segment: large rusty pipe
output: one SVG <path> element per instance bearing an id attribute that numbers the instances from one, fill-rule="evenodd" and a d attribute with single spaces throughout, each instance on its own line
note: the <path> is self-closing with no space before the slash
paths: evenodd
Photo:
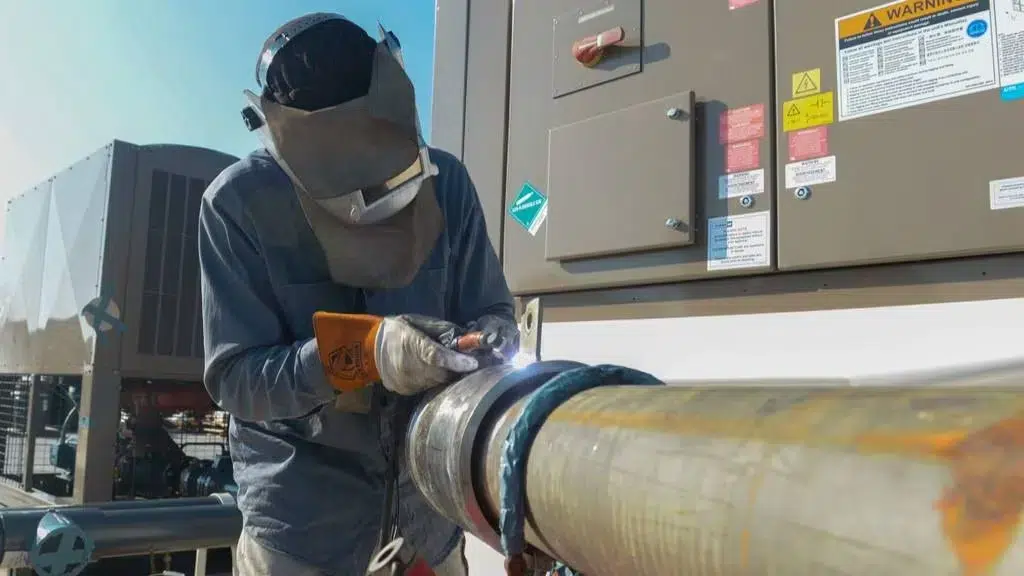
<path id="1" fill-rule="evenodd" d="M 820 386 L 804 383 L 797 387 L 604 387 L 581 393 L 562 405 L 546 420 L 529 452 L 526 485 L 528 511 L 527 538 L 531 544 L 589 576 L 736 575 L 1007 576 L 1024 574 L 1024 537 L 1018 529 L 1024 504 L 1024 396 L 1020 388 L 983 386 L 968 372 L 942 382 L 941 388 L 903 387 L 895 380 L 880 388 Z M 494 528 L 498 508 L 500 459 L 507 432 L 529 392 L 562 368 L 545 362 L 530 375 L 510 368 L 489 369 L 460 381 L 424 404 L 414 417 L 408 441 L 411 476 L 440 512 L 496 548 L 500 548 Z"/>

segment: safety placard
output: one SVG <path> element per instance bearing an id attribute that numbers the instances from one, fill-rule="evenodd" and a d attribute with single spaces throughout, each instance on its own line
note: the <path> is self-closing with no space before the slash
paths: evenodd
<path id="1" fill-rule="evenodd" d="M 1024 99 L 1024 0 L 994 0 L 994 5 L 998 67 L 1001 90 L 1001 97 L 1005 100 L 1013 100 Z"/>
<path id="2" fill-rule="evenodd" d="M 732 143 L 726 146 L 725 156 L 726 158 L 726 172 L 731 173 L 755 169 L 760 165 L 760 153 L 759 140 L 748 140 L 750 141 Z"/>
<path id="3" fill-rule="evenodd" d="M 718 195 L 719 199 L 724 199 L 762 194 L 765 190 L 765 169 L 757 169 L 748 171 L 723 175 L 719 177 L 718 188 Z"/>
<path id="4" fill-rule="evenodd" d="M 759 0 L 729 0 L 729 5 L 728 3 L 729 10 L 733 10 L 747 6 L 755 3 Z"/>
<path id="5" fill-rule="evenodd" d="M 548 210 L 548 198 L 530 183 L 526 182 L 522 186 L 513 203 L 509 207 L 508 212 L 511 217 L 532 235 L 536 235 L 547 216 Z"/>
<path id="6" fill-rule="evenodd" d="M 834 101 L 832 91 L 787 101 L 782 105 L 783 125 L 784 132 L 799 130 L 830 124 L 834 121 Z"/>
<path id="7" fill-rule="evenodd" d="M 730 109 L 720 113 L 719 132 L 720 143 L 724 144 L 760 138 L 764 136 L 765 123 L 764 118 L 764 104 L 757 104 L 738 108 Z"/>
<path id="8" fill-rule="evenodd" d="M 788 153 L 790 162 L 800 161 L 804 160 L 828 155 L 828 128 L 825 126 L 796 131 L 788 133 Z"/>
<path id="9" fill-rule="evenodd" d="M 867 116 L 987 90 L 998 86 L 989 0 L 903 0 L 837 19 L 835 23 L 840 121 Z"/>
<path id="10" fill-rule="evenodd" d="M 835 182 L 837 175 L 835 155 L 826 157 L 811 159 L 798 162 L 789 163 L 785 165 L 785 187 L 789 189 Z"/>
<path id="11" fill-rule="evenodd" d="M 770 250 L 771 218 L 769 210 L 742 215 L 708 218 L 707 271 L 715 271 L 768 266 L 770 262 Z"/>
<path id="12" fill-rule="evenodd" d="M 1024 177 L 1018 177 L 992 181 L 989 183 L 990 205 L 990 210 L 1000 210 L 1010 208 L 1019 208 L 1024 207 Z"/>
<path id="13" fill-rule="evenodd" d="M 821 79 L 821 73 L 820 68 L 797 73 L 792 75 L 792 96 L 795 98 L 816 94 L 820 91 Z"/>

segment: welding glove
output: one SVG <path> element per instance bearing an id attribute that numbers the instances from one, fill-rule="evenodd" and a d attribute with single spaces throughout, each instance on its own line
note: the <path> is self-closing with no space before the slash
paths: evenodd
<path id="1" fill-rule="evenodd" d="M 507 361 L 512 359 L 518 351 L 519 345 L 519 329 L 515 322 L 508 319 L 493 315 L 485 315 L 468 325 L 466 330 L 469 332 L 480 331 L 497 335 L 499 343 L 494 352 L 500 356 L 502 360 Z"/>
<path id="2" fill-rule="evenodd" d="M 350 392 L 379 381 L 389 390 L 401 395 L 413 395 L 434 387 L 451 382 L 460 375 L 476 370 L 479 365 L 475 358 L 447 348 L 438 342 L 444 334 L 461 331 L 454 323 L 417 315 L 403 315 L 388 317 L 318 312 L 312 318 L 321 361 L 331 383 L 340 392 Z"/>

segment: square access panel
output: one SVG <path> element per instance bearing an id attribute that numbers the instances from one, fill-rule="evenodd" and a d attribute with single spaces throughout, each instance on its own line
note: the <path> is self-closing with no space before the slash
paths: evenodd
<path id="1" fill-rule="evenodd" d="M 947 0 L 882 3 L 875 0 L 824 2 L 817 0 L 779 0 L 775 2 L 778 105 L 778 266 L 790 270 L 1002 252 L 1024 248 L 1024 155 L 1021 151 L 1021 129 L 1024 125 L 1024 81 L 1019 51 L 1013 52 L 1012 29 L 1024 35 L 1024 13 L 1014 14 L 1013 0 Z"/>
<path id="2" fill-rule="evenodd" d="M 510 68 L 510 109 L 503 255 L 506 274 L 513 292 L 525 294 L 669 282 L 712 275 L 749 273 L 771 269 L 772 202 L 770 185 L 773 181 L 769 1 L 680 2 L 676 0 L 518 0 L 513 5 L 513 44 Z M 588 67 L 575 59 L 572 45 L 621 28 L 622 43 L 609 47 L 600 61 Z"/>

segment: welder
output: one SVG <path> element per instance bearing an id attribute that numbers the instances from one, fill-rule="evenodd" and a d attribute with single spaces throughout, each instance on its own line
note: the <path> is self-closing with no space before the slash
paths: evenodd
<path id="1" fill-rule="evenodd" d="M 428 392 L 518 347 L 511 294 L 486 231 L 481 205 L 466 169 L 453 155 L 427 146 L 420 131 L 412 82 L 405 72 L 397 36 L 382 29 L 379 41 L 341 15 L 316 13 L 287 22 L 265 41 L 256 66 L 259 93 L 248 92 L 242 120 L 263 139 L 264 147 L 226 169 L 204 193 L 199 224 L 206 385 L 214 400 L 231 415 L 229 439 L 243 521 L 234 570 L 242 576 L 363 575 L 374 552 L 397 533 L 439 576 L 466 575 L 463 533 L 424 502 L 400 465 L 402 418 Z M 501 343 L 481 356 L 443 342 L 466 332 L 488 334 L 482 341 Z"/>

